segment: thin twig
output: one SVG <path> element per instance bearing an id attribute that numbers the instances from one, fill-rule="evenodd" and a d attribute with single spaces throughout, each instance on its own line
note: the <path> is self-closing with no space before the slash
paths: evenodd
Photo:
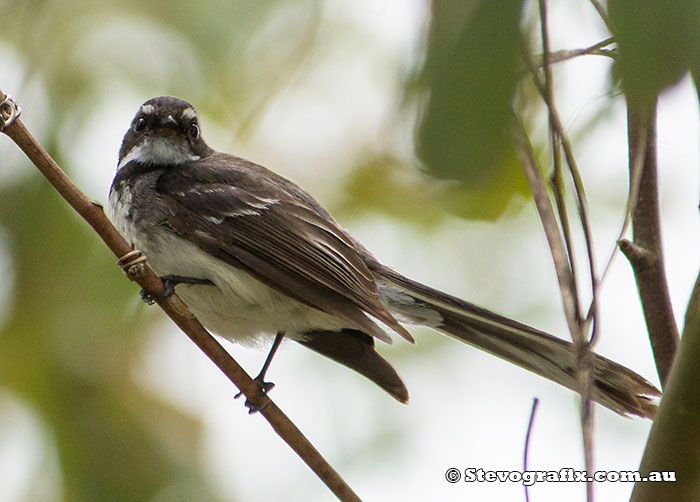
<path id="1" fill-rule="evenodd" d="M 592 366 L 591 346 L 586 339 L 587 322 L 582 322 L 579 301 L 574 246 L 566 208 L 564 183 L 562 173 L 560 144 L 564 146 L 569 171 L 574 181 L 574 188 L 577 198 L 579 216 L 585 239 L 592 291 L 591 310 L 593 317 L 593 329 L 591 340 L 595 338 L 597 327 L 597 292 L 598 286 L 593 253 L 592 233 L 587 212 L 587 205 L 578 169 L 555 105 L 551 69 L 547 57 L 550 52 L 547 6 L 546 0 L 539 0 L 540 21 L 545 81 L 543 97 L 549 110 L 549 125 L 552 150 L 553 170 L 552 185 L 560 221 L 571 268 L 572 282 L 572 295 L 575 300 L 575 312 L 577 323 L 577 329 L 571 333 L 576 350 L 576 372 L 581 400 L 581 421 L 585 466 L 589 473 L 593 471 L 593 413 L 591 403 L 591 397 L 593 386 L 592 379 L 593 375 Z M 588 502 L 593 502 L 593 484 L 587 481 L 586 494 Z"/>
<path id="2" fill-rule="evenodd" d="M 539 403 L 539 399 L 535 397 L 532 404 L 529 420 L 527 428 L 523 457 L 523 472 L 528 472 L 528 458 L 531 433 L 533 429 L 535 415 Z M 528 484 L 524 484 L 525 496 L 526 502 L 529 502 L 529 488 Z"/>
<path id="3" fill-rule="evenodd" d="M 513 115 L 511 137 L 515 153 L 526 177 L 531 192 L 545 233 L 554 265 L 561 294 L 563 307 L 569 331 L 574 334 L 578 328 L 578 323 L 575 316 L 574 299 L 571 293 L 572 279 L 568 259 L 552 205 L 548 195 L 545 182 L 538 167 L 533 150 L 526 132 L 517 116 Z"/>
<path id="4" fill-rule="evenodd" d="M 267 420 L 278 435 L 288 444 L 341 501 L 357 502 L 361 499 L 321 455 L 290 419 L 262 392 L 260 388 L 245 371 L 199 322 L 184 304 L 175 295 L 158 301 L 159 305 L 166 313 L 246 397 L 251 403 L 263 405 L 260 413 Z M 1 130 L 16 143 L 57 191 L 92 227 L 113 253 L 120 258 L 133 250 L 107 218 L 101 205 L 92 201 L 74 185 L 56 163 L 29 132 L 19 119 Z M 164 290 L 162 280 L 147 266 L 143 277 L 136 282 L 154 298 L 160 297 Z M 6 97 L 0 90 L 0 102 Z"/>
<path id="5" fill-rule="evenodd" d="M 537 68 L 541 68 L 545 66 L 545 56 L 549 65 L 560 63 L 578 57 L 586 55 L 596 55 L 601 56 L 614 57 L 615 53 L 614 49 L 605 49 L 603 48 L 616 42 L 613 36 L 606 39 L 586 48 L 579 49 L 563 50 L 552 52 L 547 52 L 533 57 L 533 63 Z"/>
<path id="6" fill-rule="evenodd" d="M 599 0 L 590 0 L 592 4 L 605 24 L 610 31 L 610 24 L 607 12 L 606 12 L 605 8 Z"/>
<path id="7" fill-rule="evenodd" d="M 577 200 L 577 205 L 584 235 L 589 266 L 590 279 L 592 284 L 592 300 L 585 319 L 582 332 L 588 332 L 588 323 L 593 322 L 592 332 L 589 341 L 589 346 L 594 343 L 597 335 L 596 314 L 597 309 L 596 294 L 600 282 L 595 273 L 592 234 L 586 199 L 585 190 L 578 166 L 573 153 L 573 147 L 564 127 L 556 107 L 550 98 L 545 85 L 541 81 L 537 71 L 529 55 L 524 53 L 525 62 L 534 84 L 536 88 L 548 107 L 551 125 L 554 129 L 561 143 L 573 183 Z"/>
<path id="8" fill-rule="evenodd" d="M 549 120 L 550 142 L 552 153 L 552 162 L 553 166 L 551 180 L 557 211 L 571 270 L 572 282 L 572 295 L 574 299 L 575 316 L 578 324 L 581 317 L 578 290 L 577 269 L 573 242 L 564 193 L 565 192 L 561 166 L 561 154 L 559 138 L 557 130 L 553 125 L 555 120 L 553 114 L 553 88 L 551 68 L 548 61 L 548 56 L 550 51 L 547 24 L 547 12 L 545 0 L 539 0 L 539 10 L 541 18 L 540 22 L 543 51 L 544 75 L 544 83 L 542 91 L 549 110 Z M 578 334 L 580 330 L 572 334 L 575 343 L 580 338 Z"/>
<path id="9" fill-rule="evenodd" d="M 582 332 L 587 332 L 589 323 L 593 321 L 593 328 L 588 344 L 593 345 L 597 334 L 596 315 L 597 308 L 596 295 L 599 283 L 595 271 L 592 238 L 592 233 L 588 212 L 584 185 L 573 152 L 573 148 L 558 113 L 544 83 L 542 83 L 532 60 L 529 55 L 525 52 L 524 60 L 536 88 L 548 107 L 551 127 L 555 130 L 562 147 L 573 182 L 577 199 L 577 203 L 586 244 L 587 255 L 589 262 L 590 279 L 592 284 L 592 300 L 584 322 Z"/>
<path id="10" fill-rule="evenodd" d="M 638 199 L 646 147 L 646 136 L 647 130 L 644 128 L 638 132 L 638 140 L 634 151 L 630 155 L 633 160 L 629 165 L 630 179 L 627 199 L 625 205 L 623 222 L 614 246 L 607 261 L 600 278 L 601 283 L 605 280 L 619 249 L 619 244 L 623 239 L 628 229 L 631 222 L 632 214 L 636 208 Z M 588 316 L 592 316 L 590 310 Z"/>
<path id="11" fill-rule="evenodd" d="M 588 345 L 592 346 L 596 340 L 599 328 L 597 310 L 597 294 L 600 283 L 596 273 L 592 233 L 585 190 L 579 168 L 574 156 L 571 142 L 565 131 L 556 107 L 552 101 L 548 101 L 547 105 L 552 119 L 552 124 L 556 131 L 561 143 L 573 183 L 584 238 L 589 266 L 589 278 L 591 282 L 592 298 L 587 314 L 582 327 L 582 333 L 586 333 L 592 322 L 592 327 Z M 547 100 L 546 95 L 542 96 Z"/>

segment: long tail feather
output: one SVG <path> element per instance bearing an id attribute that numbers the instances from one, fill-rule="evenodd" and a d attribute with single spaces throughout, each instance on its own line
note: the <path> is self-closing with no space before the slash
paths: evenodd
<path id="1" fill-rule="evenodd" d="M 380 286 L 380 293 L 390 309 L 397 317 L 413 323 L 426 325 L 544 377 L 575 391 L 579 388 L 575 370 L 576 362 L 573 344 L 451 296 L 407 278 L 381 265 L 373 270 Z M 593 375 L 594 379 L 592 398 L 612 410 L 622 415 L 636 415 L 649 418 L 653 417 L 660 391 L 645 379 L 629 369 L 602 356 L 594 355 Z"/>

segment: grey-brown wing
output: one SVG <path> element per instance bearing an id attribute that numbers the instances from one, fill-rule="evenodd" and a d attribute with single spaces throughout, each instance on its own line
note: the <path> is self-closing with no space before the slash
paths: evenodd
<path id="1" fill-rule="evenodd" d="M 174 174 L 163 176 L 160 185 L 160 194 L 169 211 L 167 224 L 177 233 L 191 241 L 210 254 L 234 266 L 244 269 L 263 282 L 301 302 L 343 319 L 362 331 L 389 343 L 391 339 L 365 313 L 381 321 L 406 339 L 412 341 L 412 337 L 387 310 L 380 300 L 373 277 L 351 241 L 334 221 L 319 213 L 314 207 L 283 191 L 268 191 L 263 185 L 256 192 L 226 183 L 222 175 L 200 179 Z"/>

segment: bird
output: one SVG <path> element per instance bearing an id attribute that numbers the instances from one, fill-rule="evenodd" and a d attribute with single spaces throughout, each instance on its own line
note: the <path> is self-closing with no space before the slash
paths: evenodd
<path id="1" fill-rule="evenodd" d="M 375 348 L 375 341 L 391 343 L 390 331 L 409 342 L 415 341 L 403 324 L 425 326 L 480 349 L 577 392 L 576 351 L 572 343 L 417 282 L 381 263 L 340 225 L 325 208 L 297 184 L 254 162 L 210 148 L 202 136 L 199 117 L 193 105 L 174 96 L 160 96 L 148 100 L 139 107 L 122 141 L 107 207 L 110 219 L 133 248 L 141 251 L 154 271 L 165 281 L 166 295 L 175 292 L 204 326 L 223 338 L 246 345 L 261 345 L 275 338 L 257 381 L 265 392 L 274 385 L 263 380 L 281 340 L 291 340 L 360 373 L 403 404 L 409 401 L 408 389 L 395 369 Z M 653 417 L 660 393 L 655 386 L 633 371 L 603 356 L 592 354 L 592 399 L 622 416 Z M 143 294 L 145 301 L 155 300 Z"/>

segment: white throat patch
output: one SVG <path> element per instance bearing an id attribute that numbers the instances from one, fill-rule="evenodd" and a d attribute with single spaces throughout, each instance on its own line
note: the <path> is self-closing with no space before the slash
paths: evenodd
<path id="1" fill-rule="evenodd" d="M 142 142 L 131 149 L 123 158 L 118 165 L 117 170 L 122 168 L 132 161 L 136 161 L 143 164 L 150 165 L 175 165 L 193 161 L 200 160 L 200 156 L 192 154 L 188 147 L 180 140 L 176 140 L 172 138 L 145 138 Z"/>

